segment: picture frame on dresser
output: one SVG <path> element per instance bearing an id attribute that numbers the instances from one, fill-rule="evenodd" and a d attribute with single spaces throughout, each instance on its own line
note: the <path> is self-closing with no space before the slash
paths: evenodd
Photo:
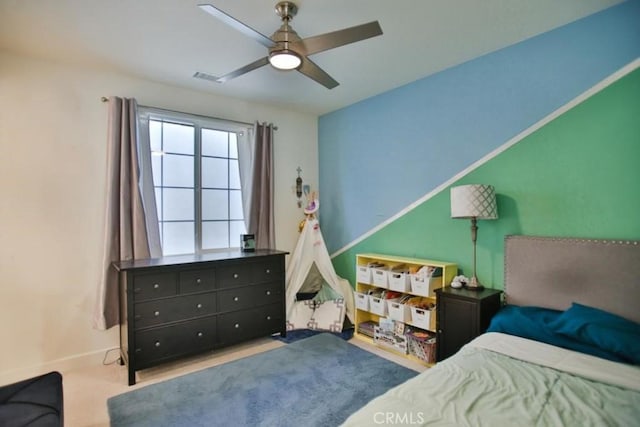
<path id="1" fill-rule="evenodd" d="M 285 256 L 289 252 L 261 249 L 254 252 L 233 251 L 161 257 L 154 259 L 124 261 L 112 263 L 119 276 L 120 328 L 120 343 L 121 361 L 128 367 L 128 385 L 135 385 L 137 371 L 189 356 L 274 334 L 286 335 L 285 291 Z"/>

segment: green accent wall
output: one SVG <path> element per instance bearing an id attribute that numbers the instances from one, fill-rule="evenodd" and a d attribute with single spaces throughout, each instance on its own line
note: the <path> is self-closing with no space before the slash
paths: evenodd
<path id="1" fill-rule="evenodd" d="M 503 290 L 503 249 L 504 237 L 511 234 L 629 240 L 640 240 L 640 69 L 637 69 L 570 110 L 463 177 L 452 186 L 478 183 L 495 185 L 499 214 L 499 220 L 478 222 L 477 277 L 486 286 Z M 472 245 L 470 237 L 470 221 L 450 218 L 450 201 L 448 188 L 332 260 L 338 274 L 354 283 L 356 254 L 369 252 L 456 262 L 466 276 L 472 275 Z"/>

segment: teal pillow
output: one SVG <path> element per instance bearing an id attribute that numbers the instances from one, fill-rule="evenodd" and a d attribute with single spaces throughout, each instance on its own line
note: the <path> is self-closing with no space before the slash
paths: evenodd
<path id="1" fill-rule="evenodd" d="M 590 344 L 554 332 L 549 326 L 565 312 L 539 307 L 506 305 L 492 319 L 487 332 L 499 332 L 517 336 L 541 342 L 606 359 L 618 362 L 626 362 L 626 360 L 612 353 Z"/>
<path id="2" fill-rule="evenodd" d="M 315 301 L 320 302 L 324 302 L 344 298 L 326 283 L 323 283 L 321 288 L 313 299 Z"/>
<path id="3" fill-rule="evenodd" d="M 556 333 L 578 341 L 590 344 L 611 353 L 632 364 L 640 365 L 640 324 L 634 322 L 600 309 L 579 304 L 574 302 L 570 308 L 564 312 L 547 326 Z"/>

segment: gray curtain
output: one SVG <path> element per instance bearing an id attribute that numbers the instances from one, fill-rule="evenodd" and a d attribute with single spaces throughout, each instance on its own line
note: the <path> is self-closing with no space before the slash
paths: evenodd
<path id="1" fill-rule="evenodd" d="M 139 110 L 136 114 L 138 118 L 138 133 L 137 146 L 139 173 L 139 182 L 138 182 L 144 210 L 149 248 L 151 258 L 161 257 L 162 253 L 157 208 L 153 178 L 152 159 L 149 130 L 149 119 L 148 115 L 139 114 Z"/>
<path id="2" fill-rule="evenodd" d="M 264 124 L 256 123 L 253 130 L 253 138 L 248 138 L 245 144 L 239 144 L 239 160 L 243 194 L 243 203 L 247 232 L 255 235 L 256 243 L 256 248 L 275 248 L 274 201 L 273 146 L 274 125 L 270 124 Z"/>
<path id="3" fill-rule="evenodd" d="M 252 125 L 244 131 L 237 134 L 237 141 L 238 159 L 241 188 L 243 211 L 243 216 L 247 233 L 249 229 L 249 219 L 251 215 L 251 206 L 253 190 L 252 188 L 253 182 L 254 161 L 255 151 L 255 129 Z"/>
<path id="4" fill-rule="evenodd" d="M 151 248 L 143 201 L 140 189 L 140 182 L 144 181 L 140 174 L 138 143 L 139 133 L 137 106 L 135 99 L 124 99 L 111 96 L 108 101 L 108 118 L 107 141 L 108 146 L 107 161 L 107 185 L 103 265 L 103 274 L 99 285 L 93 323 L 95 328 L 107 329 L 119 324 L 118 280 L 116 271 L 110 265 L 115 261 L 149 258 L 153 254 L 160 253 L 159 242 L 156 235 L 151 239 L 155 247 Z M 157 233 L 157 217 L 149 219 L 155 221 L 155 233 Z M 151 168 L 145 166 L 145 171 Z"/>

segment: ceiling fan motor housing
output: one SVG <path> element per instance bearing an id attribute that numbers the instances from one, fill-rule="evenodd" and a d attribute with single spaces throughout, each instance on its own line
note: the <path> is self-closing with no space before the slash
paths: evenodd
<path id="1" fill-rule="evenodd" d="M 290 27 L 287 23 L 284 23 L 279 29 L 275 31 L 271 37 L 276 44 L 275 46 L 270 49 L 270 51 L 275 50 L 280 50 L 283 48 L 288 49 L 290 43 L 294 43 L 301 40 L 296 31 Z"/>
<path id="2" fill-rule="evenodd" d="M 283 20 L 288 21 L 292 19 L 297 13 L 298 9 L 295 3 L 288 1 L 282 1 L 277 3 L 275 7 L 276 14 L 282 18 Z"/>
<path id="3" fill-rule="evenodd" d="M 279 29 L 274 32 L 271 39 L 277 44 L 268 50 L 271 53 L 284 50 L 290 51 L 290 47 L 289 44 L 300 41 L 301 39 L 295 30 L 289 26 L 289 22 L 297 12 L 297 7 L 294 3 L 287 1 L 282 1 L 277 4 L 275 8 L 277 14 L 282 18 L 283 22 Z"/>

